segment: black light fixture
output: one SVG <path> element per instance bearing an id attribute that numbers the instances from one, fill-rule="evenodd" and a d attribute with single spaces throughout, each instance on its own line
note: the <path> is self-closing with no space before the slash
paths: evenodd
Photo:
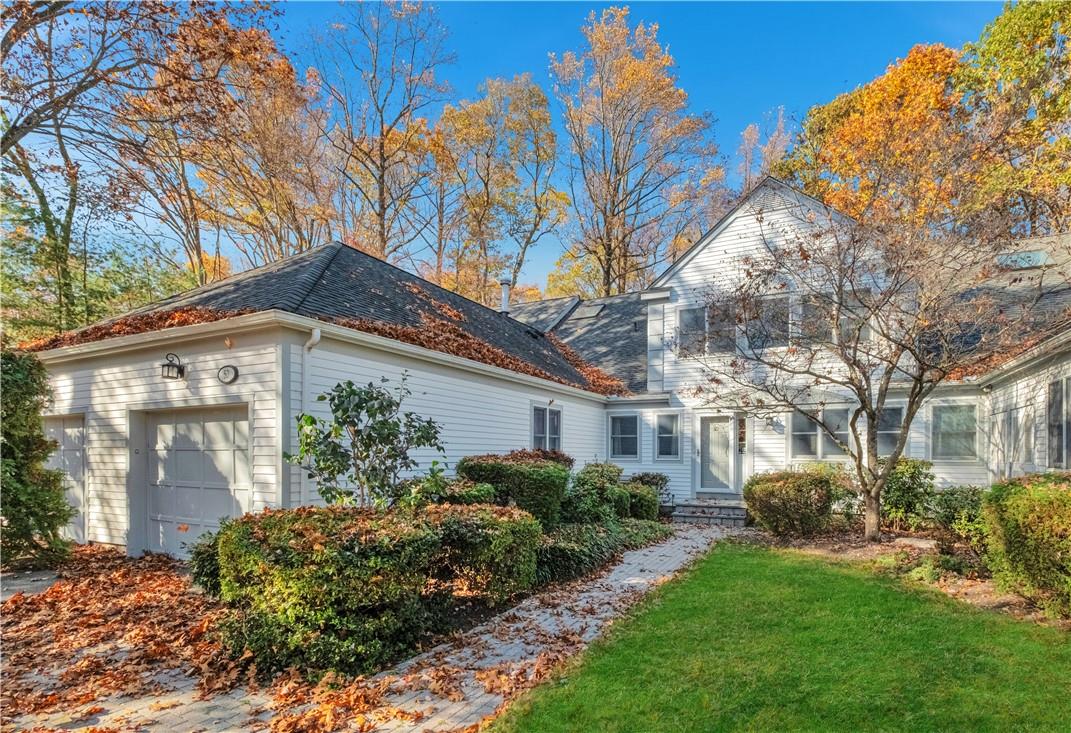
<path id="1" fill-rule="evenodd" d="M 182 379 L 185 374 L 185 366 L 181 364 L 176 354 L 169 352 L 166 356 L 166 362 L 161 365 L 161 376 L 163 379 L 172 380 Z"/>

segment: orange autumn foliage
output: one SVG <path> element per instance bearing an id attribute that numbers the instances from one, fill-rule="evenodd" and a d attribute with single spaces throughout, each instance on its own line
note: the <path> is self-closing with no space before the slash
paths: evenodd
<path id="1" fill-rule="evenodd" d="M 19 345 L 21 349 L 34 352 L 77 345 L 116 337 L 136 334 L 168 328 L 207 323 L 255 312 L 251 309 L 231 310 L 221 310 L 195 306 L 189 307 L 131 315 L 83 329 L 61 333 L 53 336 L 24 343 Z"/>

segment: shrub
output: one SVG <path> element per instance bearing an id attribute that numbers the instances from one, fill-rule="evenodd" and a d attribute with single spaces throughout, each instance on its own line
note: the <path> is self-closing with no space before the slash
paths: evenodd
<path id="1" fill-rule="evenodd" d="M 605 497 L 609 495 L 610 488 L 617 486 L 621 481 L 622 468 L 610 462 L 600 463 L 593 462 L 585 465 L 576 475 L 574 484 L 584 490 L 592 490 Z"/>
<path id="2" fill-rule="evenodd" d="M 478 483 L 462 478 L 451 482 L 443 493 L 441 499 L 444 503 L 461 505 L 482 504 L 493 504 L 495 500 L 495 487 L 488 483 Z"/>
<path id="3" fill-rule="evenodd" d="M 657 472 L 642 472 L 634 474 L 628 478 L 628 483 L 639 484 L 652 488 L 656 493 L 657 500 L 660 505 L 670 505 L 674 503 L 672 495 L 669 491 L 669 487 L 670 479 L 666 474 Z"/>
<path id="4" fill-rule="evenodd" d="M 889 476 L 881 495 L 882 514 L 896 528 L 908 527 L 915 529 L 925 521 L 928 507 L 934 492 L 934 476 L 931 462 L 909 458 L 900 458 Z"/>
<path id="5" fill-rule="evenodd" d="M 985 490 L 980 487 L 965 485 L 951 487 L 935 492 L 930 501 L 928 516 L 931 522 L 938 528 L 951 533 L 960 539 L 978 547 L 984 538 L 984 530 L 981 518 L 982 503 Z"/>
<path id="6" fill-rule="evenodd" d="M 54 442 L 45 437 L 40 413 L 51 397 L 45 369 L 33 354 L 4 350 L 0 356 L 0 483 L 3 493 L 0 509 L 3 525 L 0 535 L 0 553 L 5 564 L 41 567 L 56 564 L 69 554 L 69 544 L 60 533 L 75 512 L 65 498 L 62 472 L 44 467 L 54 447 Z"/>
<path id="7" fill-rule="evenodd" d="M 611 487 L 608 491 L 608 494 L 615 516 L 619 518 L 628 518 L 630 515 L 630 495 L 628 490 L 624 486 L 619 485 Z"/>
<path id="8" fill-rule="evenodd" d="M 542 584 L 569 580 L 590 574 L 608 563 L 622 551 L 637 548 L 665 538 L 672 534 L 672 529 L 666 525 L 655 522 L 636 520 L 624 520 L 620 522 L 605 525 L 589 524 L 565 524 L 544 536 L 538 551 L 537 572 L 538 581 Z"/>
<path id="9" fill-rule="evenodd" d="M 505 454 L 504 458 L 512 462 L 537 463 L 548 461 L 557 463 L 571 469 L 575 462 L 574 458 L 561 451 L 541 449 L 517 449 Z"/>
<path id="10" fill-rule="evenodd" d="M 653 487 L 639 483 L 633 480 L 623 486 L 629 496 L 629 516 L 639 519 L 653 520 L 657 519 L 660 504 L 658 494 Z"/>
<path id="11" fill-rule="evenodd" d="M 217 598 L 220 594 L 220 576 L 218 532 L 203 532 L 191 547 L 188 563 L 191 576 L 194 582 L 210 595 Z"/>
<path id="12" fill-rule="evenodd" d="M 305 413 L 297 416 L 299 447 L 297 455 L 285 454 L 285 459 L 306 469 L 309 478 L 315 480 L 320 494 L 329 503 L 348 503 L 354 501 L 362 507 L 372 501 L 383 506 L 395 499 L 401 475 L 418 465 L 410 453 L 416 448 L 434 448 L 441 453 L 440 428 L 433 420 L 422 418 L 412 412 L 402 412 L 402 403 L 411 393 L 406 386 L 406 375 L 404 371 L 399 386 L 393 390 L 370 383 L 360 388 L 348 379 L 316 398 L 329 404 L 331 415 L 330 422 Z"/>
<path id="13" fill-rule="evenodd" d="M 575 524 L 581 523 L 598 524 L 604 524 L 612 521 L 616 515 L 608 496 L 602 493 L 590 483 L 578 484 L 575 480 L 568 488 L 562 502 L 561 515 L 561 522 Z"/>
<path id="14" fill-rule="evenodd" d="M 1064 614 L 1071 613 L 1071 472 L 1027 476 L 995 485 L 985 497 L 982 516 L 986 534 L 986 561 L 994 576 L 1005 586 L 1016 590 L 1054 612 Z"/>
<path id="15" fill-rule="evenodd" d="M 445 580 L 461 580 L 469 591 L 476 592 L 495 605 L 531 587 L 535 581 L 537 552 L 542 534 L 541 526 L 530 514 L 521 510 L 484 505 L 438 505 L 427 508 L 425 515 L 431 525 L 438 528 L 442 536 L 443 554 L 441 561 L 436 563 L 439 577 Z"/>
<path id="16" fill-rule="evenodd" d="M 463 457 L 456 468 L 458 476 L 474 482 L 491 484 L 495 489 L 496 502 L 500 504 L 514 504 L 519 508 L 529 512 L 540 521 L 544 529 L 556 526 L 560 520 L 561 506 L 570 474 L 564 465 L 551 461 L 517 462 L 503 456 L 491 455 Z"/>
<path id="17" fill-rule="evenodd" d="M 835 474 L 828 471 L 786 471 L 755 474 L 745 484 L 743 493 L 749 512 L 760 526 L 779 536 L 807 536 L 823 531 L 828 527 L 832 516 L 832 507 L 842 489 Z"/>
<path id="18" fill-rule="evenodd" d="M 217 534 L 221 598 L 233 611 L 220 628 L 225 645 L 238 655 L 248 648 L 263 675 L 295 665 L 312 675 L 328 670 L 357 674 L 373 671 L 410 650 L 425 631 L 429 618 L 421 599 L 433 563 L 441 554 L 440 531 L 418 516 L 379 514 L 366 510 L 338 507 L 306 507 L 292 510 L 267 510 L 228 522 Z"/>

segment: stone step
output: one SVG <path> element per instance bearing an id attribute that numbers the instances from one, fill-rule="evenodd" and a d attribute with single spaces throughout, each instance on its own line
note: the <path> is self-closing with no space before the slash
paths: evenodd
<path id="1" fill-rule="evenodd" d="M 700 500 L 738 501 L 743 502 L 742 493 L 730 491 L 715 491 L 717 490 L 706 491 L 700 490 L 695 492 L 695 499 Z"/>
<path id="2" fill-rule="evenodd" d="M 742 507 L 716 507 L 685 504 L 676 506 L 674 514 L 688 514 L 700 516 L 712 516 L 735 517 L 745 518 L 747 514 L 746 508 Z"/>
<path id="3" fill-rule="evenodd" d="M 683 514 L 679 515 L 675 513 L 672 521 L 684 523 L 726 527 L 744 527 L 746 524 L 746 519 L 739 517 L 717 517 Z"/>

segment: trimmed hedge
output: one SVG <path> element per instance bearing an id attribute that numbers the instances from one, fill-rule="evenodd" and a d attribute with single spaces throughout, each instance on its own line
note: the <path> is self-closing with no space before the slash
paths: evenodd
<path id="1" fill-rule="evenodd" d="M 466 479 L 457 479 L 448 485 L 441 497 L 442 502 L 449 504 L 467 505 L 476 504 L 493 504 L 496 497 L 495 487 L 487 483 L 476 483 Z"/>
<path id="2" fill-rule="evenodd" d="M 657 519 L 660 505 L 658 492 L 652 487 L 635 481 L 631 481 L 623 486 L 629 496 L 629 516 L 639 519 L 653 520 Z"/>
<path id="3" fill-rule="evenodd" d="M 995 578 L 1007 587 L 1014 589 L 1051 611 L 1060 614 L 1071 614 L 1071 471 L 1027 476 L 995 485 L 985 497 L 982 514 L 986 538 L 986 561 Z"/>
<path id="4" fill-rule="evenodd" d="M 295 666 L 313 676 L 329 670 L 351 674 L 372 673 L 406 653 L 428 632 L 444 593 L 434 588 L 459 580 L 494 603 L 530 587 L 535 577 L 536 552 L 541 534 L 537 521 L 523 511 L 483 505 L 434 505 L 416 512 L 378 512 L 348 507 L 306 507 L 290 510 L 267 510 L 228 522 L 195 553 L 209 554 L 208 546 L 216 544 L 219 570 L 219 596 L 231 610 L 220 626 L 223 644 L 235 655 L 250 651 L 261 675 Z M 210 578 L 209 562 L 201 562 L 197 582 Z"/>
<path id="5" fill-rule="evenodd" d="M 629 491 L 624 486 L 616 485 L 608 489 L 608 497 L 617 518 L 628 518 L 630 515 L 630 504 L 631 500 Z"/>
<path id="6" fill-rule="evenodd" d="M 424 515 L 432 525 L 438 527 L 442 535 L 443 555 L 439 568 L 440 577 L 445 580 L 460 580 L 472 591 L 497 604 L 534 585 L 536 572 L 536 554 L 542 535 L 540 523 L 528 513 L 517 509 L 480 505 L 438 505 L 428 507 Z"/>
<path id="7" fill-rule="evenodd" d="M 830 525 L 833 505 L 841 489 L 836 475 L 827 470 L 807 471 L 790 471 L 786 470 L 757 474 L 747 480 L 743 492 L 749 513 L 759 525 L 776 535 L 783 536 L 808 536 L 825 530 Z"/>
<path id="8" fill-rule="evenodd" d="M 535 516 L 546 530 L 560 523 L 561 505 L 569 479 L 569 469 L 561 463 L 547 460 L 527 461 L 512 461 L 509 456 L 483 455 L 462 458 L 457 464 L 456 471 L 458 475 L 473 482 L 491 484 L 495 489 L 496 502 L 504 505 L 513 504 Z"/>
<path id="9" fill-rule="evenodd" d="M 628 519 L 620 522 L 602 525 L 594 524 L 565 524 L 544 536 L 538 551 L 537 578 L 540 584 L 570 580 L 590 574 L 605 565 L 621 552 L 641 547 L 666 538 L 672 534 L 672 528 L 667 525 L 650 521 Z"/>
<path id="10" fill-rule="evenodd" d="M 505 454 L 504 458 L 510 462 L 537 463 L 549 461 L 560 464 L 570 469 L 574 466 L 575 459 L 562 451 L 541 449 L 517 449 Z"/>

